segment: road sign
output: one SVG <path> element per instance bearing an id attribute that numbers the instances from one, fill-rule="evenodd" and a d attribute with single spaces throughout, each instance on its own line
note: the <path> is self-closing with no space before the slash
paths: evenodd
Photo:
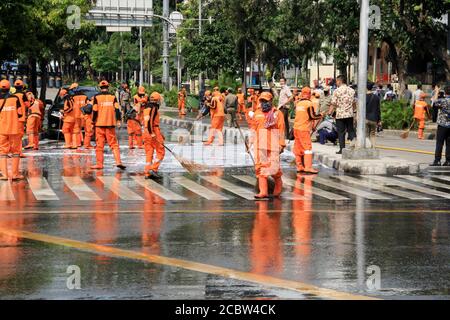
<path id="1" fill-rule="evenodd" d="M 131 27 L 111 26 L 110 27 L 106 27 L 106 31 L 109 32 L 131 32 Z"/>
<path id="2" fill-rule="evenodd" d="M 152 21 L 153 13 L 153 0 L 97 0 L 95 5 L 88 13 L 86 18 L 94 22 L 97 26 L 116 27 L 149 27 L 153 25 Z"/>

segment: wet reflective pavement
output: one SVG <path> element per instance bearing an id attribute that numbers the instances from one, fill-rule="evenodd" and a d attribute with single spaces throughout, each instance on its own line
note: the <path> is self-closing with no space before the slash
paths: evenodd
<path id="1" fill-rule="evenodd" d="M 181 146 L 171 139 L 176 129 L 165 130 L 169 146 L 183 156 L 211 166 L 211 171 L 188 175 L 170 154 L 161 167 L 163 178 L 160 182 L 145 181 L 142 172 L 145 160 L 143 150 L 128 150 L 123 139 L 121 152 L 129 170 L 121 173 L 114 168 L 111 154 L 106 157 L 106 168 L 102 173 L 88 170 L 95 160 L 92 151 L 58 151 L 52 142 L 37 152 L 30 152 L 21 167 L 27 172 L 27 180 L 13 183 L 0 182 L 0 298 L 41 299 L 205 299 L 271 298 L 276 299 L 345 299 L 371 297 L 392 299 L 405 298 L 449 298 L 450 278 L 450 173 L 441 169 L 418 176 L 384 177 L 373 178 L 343 175 L 323 167 L 319 176 L 296 176 L 295 170 L 289 163 L 293 155 L 284 154 L 285 191 L 283 199 L 266 202 L 252 201 L 254 178 L 251 162 L 242 144 L 202 148 L 199 140 L 192 146 Z M 71 290 L 67 288 L 68 266 L 79 266 L 81 274 L 81 290 Z M 371 284 L 371 270 L 379 270 L 380 287 L 374 288 Z"/>

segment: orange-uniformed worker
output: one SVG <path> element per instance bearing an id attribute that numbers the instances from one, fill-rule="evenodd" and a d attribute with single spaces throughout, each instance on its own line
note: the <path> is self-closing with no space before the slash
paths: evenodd
<path id="1" fill-rule="evenodd" d="M 145 107 L 149 100 L 149 98 L 145 91 L 145 87 L 141 86 L 138 89 L 138 93 L 134 97 L 134 103 L 132 108 L 127 111 L 127 127 L 129 139 L 129 148 L 134 150 L 134 142 L 141 150 L 143 147 L 142 124 L 143 118 L 143 112 Z"/>
<path id="2" fill-rule="evenodd" d="M 20 118 L 19 119 L 21 131 L 21 139 L 22 139 L 25 133 L 25 125 L 27 121 L 28 108 L 30 107 L 30 102 L 29 102 L 25 93 L 25 86 L 22 80 L 16 80 L 14 83 L 14 87 L 15 91 L 14 93 L 19 99 L 21 104 L 22 114 Z M 25 156 L 21 150 L 20 155 L 20 157 L 24 158 Z"/>
<path id="3" fill-rule="evenodd" d="M 85 149 L 91 149 L 95 148 L 91 145 L 91 141 L 94 134 L 93 113 L 93 107 L 89 100 L 88 104 L 83 107 L 82 106 L 83 121 L 83 125 L 85 133 L 84 138 L 83 144 Z"/>
<path id="4" fill-rule="evenodd" d="M 28 110 L 28 115 L 26 127 L 26 132 L 28 136 L 28 144 L 24 149 L 30 149 L 39 150 L 39 134 L 42 120 L 41 101 L 35 98 L 33 92 L 27 92 L 27 98 L 30 103 L 30 107 Z"/>
<path id="5" fill-rule="evenodd" d="M 418 138 L 422 140 L 424 139 L 424 135 L 426 116 L 427 115 L 429 111 L 428 110 L 429 106 L 425 99 L 427 95 L 423 93 L 419 95 L 419 100 L 416 101 L 414 108 L 414 116 L 415 120 L 419 123 Z"/>
<path id="6" fill-rule="evenodd" d="M 0 83 L 0 164 L 1 180 L 8 180 L 10 176 L 8 172 L 8 159 L 11 154 L 12 160 L 12 180 L 19 180 L 25 178 L 19 173 L 20 157 L 22 145 L 23 123 L 19 120 L 22 118 L 23 106 L 19 97 L 9 92 L 10 88 L 10 84 L 8 80 L 1 80 Z"/>
<path id="7" fill-rule="evenodd" d="M 211 124 L 209 136 L 208 140 L 203 145 L 211 145 L 213 142 L 215 137 L 215 133 L 217 133 L 219 141 L 219 146 L 223 146 L 224 144 L 223 129 L 225 118 L 224 106 L 222 100 L 220 91 L 214 91 L 210 107 L 211 120 Z"/>
<path id="8" fill-rule="evenodd" d="M 311 132 L 315 121 L 320 119 L 321 117 L 317 116 L 314 107 L 313 103 L 311 100 L 311 89 L 308 87 L 304 87 L 301 92 L 300 100 L 296 102 L 295 109 L 294 136 L 295 137 L 294 154 L 296 158 L 297 170 L 298 173 L 305 173 L 316 174 L 319 172 L 313 168 L 313 157 L 311 137 Z"/>
<path id="9" fill-rule="evenodd" d="M 116 134 L 116 126 L 120 126 L 121 115 L 119 103 L 114 95 L 109 93 L 109 84 L 105 79 L 98 84 L 101 90 L 99 94 L 94 97 L 93 106 L 93 122 L 95 127 L 96 143 L 96 165 L 91 167 L 91 169 L 98 170 L 102 170 L 104 166 L 104 152 L 105 142 L 107 142 L 113 153 L 117 167 L 122 170 L 127 169 L 122 163 L 120 155 L 120 150 L 118 140 Z"/>
<path id="10" fill-rule="evenodd" d="M 159 168 L 165 156 L 164 142 L 165 138 L 162 134 L 160 128 L 160 123 L 159 108 L 161 104 L 162 98 L 160 94 L 156 92 L 153 92 L 150 97 L 149 102 L 144 110 L 144 145 L 146 156 L 146 160 L 145 173 L 146 179 L 158 179 L 162 178 L 158 174 Z M 154 154 L 156 151 L 156 157 L 154 160 Z"/>
<path id="11" fill-rule="evenodd" d="M 74 83 L 71 87 L 74 92 L 73 99 L 73 103 L 75 123 L 72 138 L 72 146 L 78 148 L 82 146 L 82 130 L 85 125 L 85 121 L 84 116 L 81 109 L 88 104 L 88 98 L 79 88 L 78 84 Z"/>
<path id="12" fill-rule="evenodd" d="M 242 120 L 242 114 L 244 114 L 245 116 L 246 111 L 245 102 L 245 98 L 244 93 L 243 93 L 241 88 L 239 88 L 237 89 L 237 93 L 236 95 L 238 99 L 238 105 L 237 116 L 239 120 Z"/>
<path id="13" fill-rule="evenodd" d="M 185 87 L 182 87 L 178 94 L 178 105 L 179 115 L 181 116 L 185 116 L 186 114 L 186 109 L 185 111 L 186 105 L 186 100 L 187 96 L 186 89 Z"/>
<path id="14" fill-rule="evenodd" d="M 254 145 L 255 161 L 255 171 L 258 179 L 259 193 L 254 198 L 258 200 L 269 198 L 268 181 L 268 177 L 271 176 L 275 179 L 274 197 L 280 197 L 282 192 L 282 174 L 280 162 L 280 155 L 284 150 L 285 146 L 285 126 L 283 114 L 273 106 L 273 97 L 271 93 L 267 92 L 263 92 L 259 98 L 259 106 L 256 111 L 250 113 L 250 117 L 254 119 L 256 133 Z"/>
<path id="15" fill-rule="evenodd" d="M 64 102 L 64 107 L 61 111 L 63 115 L 63 121 L 62 132 L 64 136 L 65 142 L 64 149 L 78 149 L 78 136 L 80 133 L 80 128 L 76 124 L 76 116 L 74 96 L 74 91 L 77 87 L 76 83 L 70 86 L 68 90 L 64 89 L 60 90 L 60 96 Z"/>

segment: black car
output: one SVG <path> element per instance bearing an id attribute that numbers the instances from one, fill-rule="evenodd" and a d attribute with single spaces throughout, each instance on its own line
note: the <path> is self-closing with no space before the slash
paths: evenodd
<path id="1" fill-rule="evenodd" d="M 63 121 L 61 118 L 60 110 L 64 109 L 64 105 L 63 101 L 59 95 L 61 88 L 58 92 L 54 100 L 46 100 L 46 104 L 50 106 L 47 112 L 47 137 L 50 139 L 58 139 L 58 132 L 60 132 L 59 136 L 60 140 L 63 136 L 61 132 Z M 95 87 L 79 87 L 78 91 L 82 91 L 88 98 L 90 100 L 99 93 L 98 89 Z"/>

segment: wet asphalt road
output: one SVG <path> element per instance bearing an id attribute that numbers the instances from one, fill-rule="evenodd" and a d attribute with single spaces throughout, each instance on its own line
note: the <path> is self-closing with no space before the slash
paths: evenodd
<path id="1" fill-rule="evenodd" d="M 52 142 L 37 152 L 30 152 L 22 165 L 29 178 L 25 181 L 0 185 L 0 299 L 238 299 L 242 298 L 313 299 L 378 297 L 387 299 L 414 298 L 449 299 L 450 282 L 450 172 L 429 172 L 417 177 L 398 177 L 369 182 L 366 177 L 344 176 L 323 167 L 318 177 L 296 177 L 295 170 L 289 163 L 292 155 L 284 154 L 285 194 L 284 199 L 257 203 L 251 200 L 253 190 L 251 160 L 245 154 L 243 145 L 203 148 L 198 140 L 193 146 L 181 146 L 175 143 L 177 128 L 165 128 L 169 146 L 185 157 L 211 166 L 211 170 L 194 175 L 186 173 L 170 154 L 161 168 L 163 176 L 162 182 L 148 185 L 142 178 L 144 162 L 143 150 L 129 150 L 123 140 L 121 152 L 129 170 L 122 173 L 113 168 L 111 154 L 106 159 L 106 169 L 102 172 L 92 172 L 87 168 L 94 163 L 93 151 L 61 151 Z M 68 265 L 80 267 L 81 290 L 71 290 L 67 287 Z M 380 287 L 369 286 L 371 265 L 379 270 Z"/>

